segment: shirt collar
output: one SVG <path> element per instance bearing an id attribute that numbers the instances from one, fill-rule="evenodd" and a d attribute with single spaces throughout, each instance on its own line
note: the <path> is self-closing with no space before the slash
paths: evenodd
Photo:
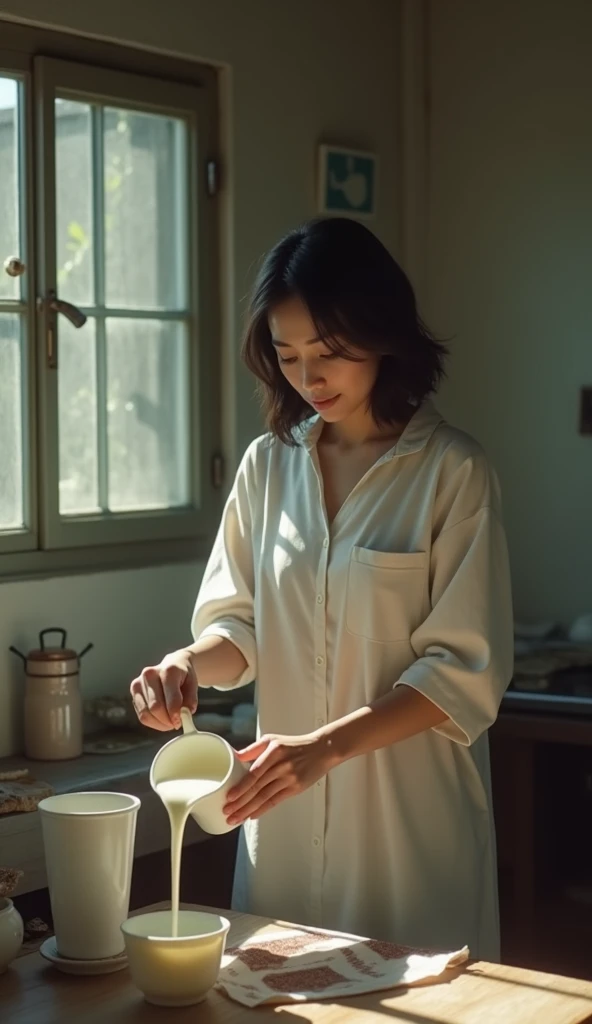
<path id="1" fill-rule="evenodd" d="M 384 456 L 385 460 L 391 458 L 416 453 L 425 447 L 436 429 L 444 420 L 430 399 L 425 399 L 420 405 L 409 421 L 400 438 L 390 451 Z M 322 417 L 315 415 L 300 423 L 294 430 L 294 434 L 296 441 L 308 450 L 312 449 L 318 441 L 323 425 Z"/>
<path id="2" fill-rule="evenodd" d="M 423 401 L 409 421 L 399 440 L 391 451 L 391 457 L 413 454 L 423 449 L 431 438 L 436 429 L 444 420 L 430 398 Z"/>

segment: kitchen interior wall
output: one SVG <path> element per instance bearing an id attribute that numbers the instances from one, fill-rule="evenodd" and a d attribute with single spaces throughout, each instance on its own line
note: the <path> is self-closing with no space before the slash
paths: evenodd
<path id="1" fill-rule="evenodd" d="M 592 384 L 592 290 L 590 280 L 590 241 L 592 237 L 592 135 L 589 116 L 592 105 L 592 5 L 586 0 L 481 0 L 431 0 L 428 5 L 426 64 L 429 88 L 427 298 L 428 318 L 436 330 L 452 338 L 450 374 L 440 401 L 443 411 L 482 441 L 497 467 L 501 479 L 513 570 L 516 616 L 523 621 L 552 620 L 567 624 L 581 614 L 592 611 L 592 437 L 578 434 L 579 389 Z"/>

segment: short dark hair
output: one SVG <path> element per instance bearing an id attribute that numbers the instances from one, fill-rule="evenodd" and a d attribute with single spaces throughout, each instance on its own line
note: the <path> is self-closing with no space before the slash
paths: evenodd
<path id="1" fill-rule="evenodd" d="M 446 346 L 432 336 L 419 317 L 414 293 L 407 276 L 377 237 L 361 223 L 347 218 L 318 218 L 288 233 L 265 257 L 254 286 L 242 350 L 243 359 L 258 381 L 268 429 L 286 444 L 295 445 L 294 427 L 313 415 L 311 408 L 283 377 L 274 348 L 268 321 L 271 310 L 290 297 L 298 297 L 307 309 L 319 336 L 331 350 L 351 359 L 343 343 L 382 356 L 369 403 L 377 424 L 394 424 L 409 419 L 410 411 L 435 389 L 443 375 Z"/>

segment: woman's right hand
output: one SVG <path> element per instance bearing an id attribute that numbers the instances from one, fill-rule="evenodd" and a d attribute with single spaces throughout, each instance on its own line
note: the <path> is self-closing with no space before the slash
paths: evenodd
<path id="1" fill-rule="evenodd" d="M 180 712 L 181 707 L 187 707 L 193 715 L 197 709 L 198 700 L 197 691 L 197 679 L 190 652 L 186 649 L 181 649 L 165 656 L 159 665 L 144 668 L 140 675 L 132 682 L 130 688 L 135 710 L 141 723 L 159 731 L 167 731 L 181 727 Z"/>

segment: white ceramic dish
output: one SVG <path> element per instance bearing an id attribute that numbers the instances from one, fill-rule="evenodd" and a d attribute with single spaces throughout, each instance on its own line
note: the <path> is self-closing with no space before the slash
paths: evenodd
<path id="1" fill-rule="evenodd" d="M 60 956 L 57 950 L 55 936 L 50 936 L 41 946 L 39 952 L 44 958 L 59 970 L 67 974 L 84 976 L 110 974 L 128 967 L 127 953 L 123 952 L 115 956 L 96 960 L 77 960 Z"/>

